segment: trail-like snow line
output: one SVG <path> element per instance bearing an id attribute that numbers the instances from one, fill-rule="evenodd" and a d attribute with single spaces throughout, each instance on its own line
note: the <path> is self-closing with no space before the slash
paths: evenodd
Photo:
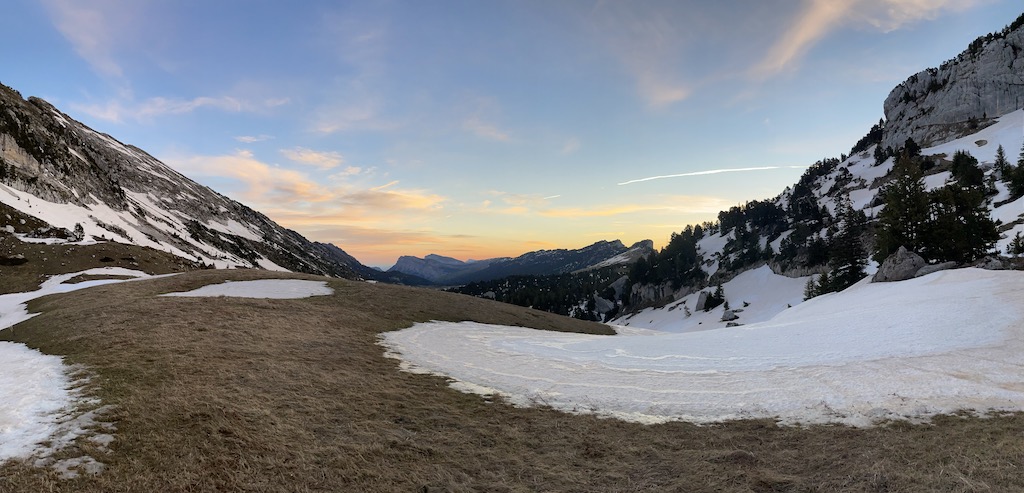
<path id="1" fill-rule="evenodd" d="M 631 328 L 615 336 L 567 334 L 482 324 L 433 322 L 382 335 L 381 344 L 409 370 L 452 377 L 460 390 L 504 394 L 517 404 L 542 403 L 562 410 L 593 413 L 648 423 L 681 420 L 703 423 L 746 418 L 779 418 L 785 423 L 843 423 L 861 426 L 889 418 L 921 418 L 962 410 L 1024 410 L 1024 309 L 1018 301 L 1024 296 L 1024 273 L 966 269 L 942 272 L 900 283 L 861 283 L 844 292 L 818 298 L 785 311 L 766 322 L 739 327 L 678 334 Z"/>
<path id="2" fill-rule="evenodd" d="M 74 437 L 81 434 L 77 427 L 89 424 L 68 413 L 75 407 L 80 397 L 72 390 L 76 379 L 59 356 L 46 355 L 23 344 L 0 342 L 0 406 L 0 462 L 17 457 L 27 457 L 45 450 L 53 451 L 66 441 L 63 437 Z M 64 282 L 79 275 L 114 275 L 139 278 L 150 276 L 140 271 L 107 267 L 54 276 L 45 281 L 36 292 L 0 295 L 0 331 L 35 316 L 27 312 L 27 301 L 46 295 L 76 290 L 122 280 L 99 280 L 70 284 Z M 40 444 L 45 441 L 52 441 L 51 446 L 43 448 Z"/>

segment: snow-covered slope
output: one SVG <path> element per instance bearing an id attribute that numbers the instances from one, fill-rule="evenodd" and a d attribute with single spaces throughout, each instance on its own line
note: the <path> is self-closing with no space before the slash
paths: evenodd
<path id="1" fill-rule="evenodd" d="M 746 418 L 778 418 L 787 423 L 834 422 L 863 425 L 890 418 L 921 418 L 964 409 L 1024 411 L 1024 386 L 1019 382 L 1024 366 L 1024 272 L 962 269 L 942 272 L 899 283 L 860 283 L 845 291 L 816 298 L 764 322 L 710 331 L 675 333 L 621 327 L 616 337 L 544 332 L 522 328 L 436 322 L 382 335 L 382 344 L 411 371 L 442 374 L 456 380 L 454 388 L 484 394 L 498 392 L 520 405 L 545 404 L 564 411 L 591 413 L 648 423 L 676 420 L 707 422 Z"/>
<path id="2" fill-rule="evenodd" d="M 791 278 L 773 273 L 767 265 L 744 272 L 722 285 L 725 297 L 730 301 L 730 310 L 738 317 L 730 322 L 746 324 L 766 321 L 786 309 L 803 301 L 805 286 L 810 277 Z M 648 308 L 616 319 L 611 323 L 631 327 L 639 327 L 669 332 L 689 332 L 727 327 L 728 321 L 722 321 L 726 309 L 724 304 L 707 311 L 695 309 L 700 295 L 699 290 L 661 308 Z M 716 288 L 709 288 L 702 291 L 711 292 Z"/>
<path id="3" fill-rule="evenodd" d="M 996 194 L 987 198 L 990 216 L 1003 224 L 1000 239 L 995 246 L 996 252 L 1004 252 L 1016 233 L 1024 233 L 1024 197 L 1008 203 L 1009 193 L 1005 180 L 998 179 L 993 165 L 997 149 L 1001 144 L 1009 160 L 1015 163 L 1017 153 L 1024 145 L 1024 110 L 1017 110 L 995 119 L 993 124 L 972 134 L 922 150 L 921 154 L 937 161 L 950 160 L 956 151 L 963 150 L 977 158 L 987 180 L 995 184 Z M 894 157 L 876 165 L 872 146 L 866 150 L 848 157 L 828 173 L 813 180 L 810 186 L 811 193 L 818 204 L 834 214 L 839 200 L 848 196 L 854 209 L 865 211 L 869 219 L 876 217 L 883 207 L 878 196 L 894 164 Z M 744 309 L 736 323 L 745 323 L 773 316 L 789 306 L 795 306 L 803 301 L 803 289 L 809 277 L 787 277 L 776 275 L 765 265 L 755 271 L 742 273 L 723 284 L 726 298 L 733 308 Z M 624 315 L 612 322 L 631 326 L 676 331 L 703 330 L 710 327 L 721 327 L 722 306 L 708 313 L 693 310 L 698 294 L 680 290 L 669 302 L 657 308 L 648 308 L 638 313 Z M 697 243 L 698 251 L 703 257 L 702 267 L 709 276 L 719 274 L 723 264 L 732 258 L 726 252 L 728 243 L 735 237 L 733 230 L 705 234 Z M 951 173 L 940 166 L 924 177 L 926 189 L 931 190 L 946 185 L 951 179 Z M 773 238 L 761 237 L 761 246 L 770 245 L 773 252 L 780 252 L 781 242 L 795 230 L 790 229 Z M 758 294 L 771 297 L 778 302 L 744 307 L 741 303 Z M 785 209 L 794 191 L 790 187 L 773 200 L 780 208 Z M 653 299 L 663 298 L 665 293 L 662 288 Z M 870 263 L 868 271 L 872 272 L 878 265 Z M 823 229 L 816 233 L 824 237 L 827 230 Z M 634 285 L 634 292 L 643 291 Z"/>
<path id="4" fill-rule="evenodd" d="M 654 251 L 653 240 L 643 240 L 634 244 L 626 251 L 579 270 L 578 272 L 593 270 L 620 265 L 628 265 L 636 262 L 639 258 L 648 256 Z"/>
<path id="5" fill-rule="evenodd" d="M 16 91 L 0 85 L 0 213 L 6 207 L 40 219 L 55 227 L 68 230 L 62 235 L 76 240 L 93 238 L 138 245 L 168 252 L 193 261 L 218 267 L 253 267 L 280 270 L 289 270 L 356 278 L 352 270 L 295 232 L 281 227 L 265 216 L 192 181 L 141 150 L 121 143 L 109 136 L 95 131 L 72 119 L 41 99 L 24 100 Z M 19 225 L 0 215 L 0 227 L 9 226 L 17 230 Z"/>

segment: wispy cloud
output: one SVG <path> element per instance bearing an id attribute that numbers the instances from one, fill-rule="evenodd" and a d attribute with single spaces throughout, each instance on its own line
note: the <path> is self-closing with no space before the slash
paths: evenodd
<path id="1" fill-rule="evenodd" d="M 650 108 L 665 108 L 688 98 L 692 94 L 693 84 L 682 75 L 680 57 L 688 47 L 686 28 L 665 15 L 665 8 L 634 2 L 598 2 L 590 14 L 590 20 L 599 37 L 610 49 L 612 54 L 635 80 L 638 93 Z"/>
<path id="2" fill-rule="evenodd" d="M 255 143 L 269 140 L 273 139 L 273 136 L 262 134 L 255 136 L 236 136 L 235 139 L 236 141 L 244 143 Z"/>
<path id="3" fill-rule="evenodd" d="M 297 147 L 289 149 L 281 149 L 280 153 L 293 162 L 313 166 L 322 170 L 327 170 L 332 169 L 340 165 L 344 162 L 344 158 L 340 153 L 331 151 L 316 151 L 302 147 Z"/>
<path id="4" fill-rule="evenodd" d="M 272 166 L 255 158 L 252 152 L 245 150 L 239 150 L 232 154 L 212 156 L 193 155 L 185 156 L 173 156 L 165 161 L 177 170 L 191 177 L 218 177 L 231 179 L 243 185 L 239 196 L 247 202 L 260 204 L 271 203 L 323 202 L 331 199 L 331 192 L 302 173 L 297 171 Z"/>
<path id="5" fill-rule="evenodd" d="M 856 0 L 852 1 L 820 0 L 809 0 L 793 24 L 769 50 L 765 57 L 753 69 L 753 74 L 760 76 L 768 76 L 776 74 L 792 64 L 806 53 L 812 45 L 822 38 L 825 34 L 831 31 L 836 23 L 844 19 L 845 14 L 855 7 Z"/>
<path id="6" fill-rule="evenodd" d="M 560 153 L 564 155 L 572 154 L 579 150 L 581 146 L 581 141 L 577 138 L 574 137 L 569 139 L 564 143 Z"/>
<path id="7" fill-rule="evenodd" d="M 479 137 L 491 140 L 506 142 L 510 140 L 509 134 L 505 131 L 490 123 L 483 120 L 477 116 L 473 116 L 464 120 L 463 124 L 463 128 L 468 131 Z"/>
<path id="8" fill-rule="evenodd" d="M 335 180 L 342 180 L 350 177 L 372 172 L 375 168 L 364 169 L 364 168 L 356 166 L 348 166 L 343 169 L 329 176 L 330 179 Z"/>
<path id="9" fill-rule="evenodd" d="M 102 0 L 90 2 L 83 2 L 75 0 L 45 0 L 43 4 L 55 27 L 71 44 L 76 53 L 86 61 L 96 73 L 108 77 L 119 78 L 123 76 L 123 70 L 113 54 L 113 50 L 118 43 L 116 36 L 124 34 L 126 25 L 125 18 L 130 17 L 138 6 L 136 2 L 126 2 L 114 0 Z"/>
<path id="10" fill-rule="evenodd" d="M 975 7 L 985 0 L 806 0 L 803 7 L 790 26 L 771 47 L 763 58 L 752 68 L 751 73 L 758 78 L 773 76 L 796 65 L 816 43 L 843 24 L 860 25 L 869 25 L 886 32 L 893 31 L 916 21 L 933 19 L 947 11 L 958 12 Z"/>
<path id="11" fill-rule="evenodd" d="M 800 169 L 808 167 L 806 166 L 766 166 L 762 167 L 735 168 L 725 169 L 716 169 L 656 176 L 630 180 L 616 184 L 619 185 L 625 185 L 642 182 L 672 178 L 687 177 L 728 173 L 759 171 L 783 169 Z"/>
<path id="12" fill-rule="evenodd" d="M 119 123 L 129 120 L 143 122 L 147 122 L 162 116 L 187 114 L 202 108 L 212 108 L 235 113 L 265 111 L 288 103 L 288 99 L 275 98 L 258 101 L 247 100 L 230 96 L 212 97 L 203 96 L 190 99 L 156 97 L 137 103 L 128 101 L 112 100 L 102 104 L 82 104 L 72 103 L 71 107 L 76 110 L 98 119 Z"/>
<path id="13" fill-rule="evenodd" d="M 382 115 L 382 111 L 376 97 L 368 93 L 359 101 L 343 101 L 327 105 L 318 110 L 312 125 L 312 130 L 318 133 L 329 134 L 352 131 L 386 131 L 402 127 L 401 122 L 389 120 Z"/>
<path id="14" fill-rule="evenodd" d="M 169 157 L 166 161 L 177 170 L 191 177 L 216 177 L 232 179 L 242 186 L 239 196 L 252 205 L 287 216 L 294 222 L 301 222 L 304 216 L 314 222 L 321 221 L 325 218 L 343 219 L 350 222 L 372 222 L 390 218 L 398 211 L 421 213 L 441 209 L 448 198 L 420 189 L 406 189 L 398 187 L 398 180 L 381 185 L 365 188 L 346 183 L 322 184 L 299 171 L 271 165 L 257 159 L 251 151 L 239 150 L 232 154 L 213 156 L 194 155 Z"/>
<path id="15" fill-rule="evenodd" d="M 727 207 L 732 203 L 722 198 L 707 196 L 667 196 L 642 204 L 622 204 L 603 207 L 573 208 L 555 208 L 540 210 L 538 214 L 545 217 L 561 218 L 565 219 L 607 217 L 640 213 L 647 214 L 663 212 L 682 214 L 709 213 L 715 213 Z"/>

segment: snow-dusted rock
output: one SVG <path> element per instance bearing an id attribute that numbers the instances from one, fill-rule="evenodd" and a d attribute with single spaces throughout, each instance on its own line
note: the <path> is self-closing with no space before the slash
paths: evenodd
<path id="1" fill-rule="evenodd" d="M 882 146 L 902 147 L 909 136 L 924 148 L 974 131 L 971 127 L 987 118 L 994 118 L 1024 107 L 1024 25 L 1004 35 L 996 35 L 988 42 L 977 42 L 955 58 L 946 62 L 939 68 L 930 68 L 912 76 L 891 91 L 884 103 L 886 122 Z"/>
<path id="2" fill-rule="evenodd" d="M 940 264 L 927 265 L 923 267 L 918 270 L 914 277 L 921 277 L 939 271 L 951 269 L 957 267 L 957 262 L 953 261 L 947 261 L 949 262 L 938 263 Z"/>
<path id="3" fill-rule="evenodd" d="M 926 261 L 919 255 L 901 246 L 896 252 L 883 261 L 877 272 L 873 278 L 873 282 L 889 282 L 907 280 L 915 277 L 915 275 L 919 270 L 927 265 Z"/>
<path id="4" fill-rule="evenodd" d="M 725 310 L 721 319 L 721 321 L 726 322 L 737 320 L 739 317 L 734 310 Z"/>
<path id="5" fill-rule="evenodd" d="M 993 256 L 988 256 L 979 260 L 974 264 L 976 267 L 988 270 L 1005 270 L 1009 268 L 1006 262 L 1001 258 Z"/>

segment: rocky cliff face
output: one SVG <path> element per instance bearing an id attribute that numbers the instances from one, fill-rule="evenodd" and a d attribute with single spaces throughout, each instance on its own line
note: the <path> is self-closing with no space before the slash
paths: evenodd
<path id="1" fill-rule="evenodd" d="M 931 68 L 913 75 L 891 91 L 883 105 L 886 122 L 882 145 L 900 149 L 908 138 L 913 138 L 919 145 L 926 147 L 974 132 L 989 119 L 1003 115 L 1024 107 L 1024 14 L 1003 31 L 978 38 L 961 54 L 937 68 Z"/>
<path id="2" fill-rule="evenodd" d="M 136 147 L 125 145 L 72 119 L 41 99 L 25 100 L 15 91 L 0 84 L 0 203 L 59 228 L 76 231 L 79 239 L 112 241 L 162 250 L 196 262 L 219 267 L 250 267 L 280 269 L 352 278 L 358 277 L 351 269 L 297 233 L 279 226 L 264 215 L 192 181 Z"/>

